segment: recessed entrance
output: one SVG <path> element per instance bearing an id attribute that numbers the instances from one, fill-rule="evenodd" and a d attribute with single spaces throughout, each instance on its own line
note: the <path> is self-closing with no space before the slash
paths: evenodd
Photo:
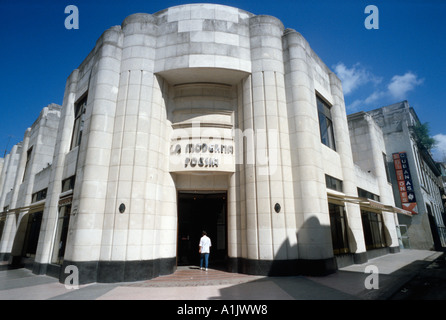
<path id="1" fill-rule="evenodd" d="M 206 230 L 212 242 L 211 252 L 209 262 L 211 268 L 222 267 L 227 256 L 227 230 L 226 226 L 227 216 L 227 192 L 211 193 L 198 193 L 178 192 L 178 231 L 177 254 L 177 266 L 198 266 L 200 257 L 198 251 L 199 241 L 203 230 Z"/>

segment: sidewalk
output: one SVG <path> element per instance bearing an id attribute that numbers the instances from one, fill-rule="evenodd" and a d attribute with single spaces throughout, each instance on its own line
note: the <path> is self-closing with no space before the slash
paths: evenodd
<path id="1" fill-rule="evenodd" d="M 323 277 L 307 277 L 303 276 L 287 277 L 263 277 L 229 273 L 211 269 L 207 272 L 194 268 L 180 268 L 172 275 L 156 278 L 151 280 L 128 283 L 106 284 L 96 283 L 82 286 L 78 289 L 68 289 L 56 279 L 43 275 L 35 275 L 28 269 L 7 270 L 5 265 L 0 272 L 0 300 L 163 300 L 377 300 L 388 299 L 443 253 L 439 252 L 420 250 L 403 250 L 399 253 L 391 254 L 369 260 L 366 264 L 349 266 L 339 270 L 334 274 Z M 373 266 L 379 273 L 365 272 L 367 266 Z M 366 282 L 375 284 L 375 289 L 366 289 Z M 372 282 L 370 277 L 375 277 Z"/>

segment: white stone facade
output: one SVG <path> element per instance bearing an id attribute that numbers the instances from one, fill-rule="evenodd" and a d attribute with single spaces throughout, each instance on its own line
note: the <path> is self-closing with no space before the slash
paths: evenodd
<path id="1" fill-rule="evenodd" d="M 390 175 L 389 164 L 391 161 L 392 155 L 387 154 L 386 144 L 383 132 L 371 115 L 365 112 L 360 112 L 348 116 L 349 129 L 353 154 L 353 158 L 356 166 L 357 187 L 379 196 L 379 202 L 390 207 L 394 207 L 395 203 L 393 195 L 393 187 Z M 390 247 L 399 247 L 399 242 L 397 230 L 398 220 L 397 212 L 392 211 L 383 211 L 382 215 L 388 235 L 388 240 Z"/>
<path id="2" fill-rule="evenodd" d="M 169 8 L 154 14 L 135 14 L 126 18 L 121 26 L 115 26 L 104 32 L 87 58 L 72 72 L 67 81 L 54 155 L 48 178 L 48 188 L 34 267 L 35 273 L 60 273 L 55 256 L 63 242 L 63 266 L 74 265 L 80 269 L 80 282 L 110 282 L 146 279 L 175 271 L 179 255 L 179 194 L 224 194 L 226 214 L 219 245 L 224 248 L 229 270 L 254 274 L 297 274 L 307 272 L 323 274 L 336 270 L 328 203 L 333 202 L 345 209 L 348 226 L 348 252 L 358 263 L 367 260 L 359 203 L 352 201 L 343 202 L 346 197 L 357 198 L 357 178 L 340 80 L 328 69 L 298 32 L 285 28 L 279 20 L 270 16 L 257 16 L 239 9 L 220 5 L 193 4 Z M 335 148 L 321 142 L 319 100 L 328 106 Z M 328 190 L 326 184 L 326 175 L 343 182 L 341 191 Z M 387 242 L 388 247 L 398 247 L 394 240 L 395 225 L 390 223 L 388 227 L 392 236 Z M 378 192 L 384 197 L 387 189 L 378 183 Z M 393 205 L 393 198 L 389 197 L 384 204 Z M 59 241 L 66 230 L 66 241 Z M 62 221 L 69 221 L 64 230 Z"/>

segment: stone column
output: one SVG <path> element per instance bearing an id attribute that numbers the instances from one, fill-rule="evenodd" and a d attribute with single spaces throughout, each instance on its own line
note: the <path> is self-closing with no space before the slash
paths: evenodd
<path id="1" fill-rule="evenodd" d="M 374 133 L 381 129 L 379 129 L 372 116 L 366 113 L 365 119 L 369 128 L 371 142 L 372 152 L 370 156 L 372 160 L 374 171 L 373 173 L 376 177 L 378 184 L 379 190 L 380 202 L 384 204 L 394 206 L 395 204 L 392 187 L 387 181 L 386 170 L 385 166 L 387 165 L 383 158 L 383 151 L 380 147 L 380 142 Z M 386 239 L 387 243 L 390 247 L 392 252 L 399 251 L 399 247 L 398 236 L 396 232 L 395 217 L 396 214 L 391 212 L 382 211 L 383 222 L 386 232 Z M 381 145 L 384 146 L 384 142 L 381 142 Z"/>
<path id="2" fill-rule="evenodd" d="M 42 158 L 43 158 L 42 151 L 46 146 L 45 141 L 46 143 L 45 137 L 43 136 L 45 129 L 45 125 L 47 122 L 48 106 L 43 108 L 41 112 L 38 120 L 38 124 L 36 124 L 37 130 L 35 142 L 32 152 L 32 160 L 28 169 L 28 177 L 24 177 L 26 184 L 26 190 L 24 193 L 24 197 L 23 201 L 22 206 L 29 206 L 31 203 L 34 184 L 35 176 L 43 167 Z"/>
<path id="3" fill-rule="evenodd" d="M 326 187 L 321 148 L 323 147 L 321 142 L 312 67 L 310 64 L 312 60 L 309 45 L 300 34 L 293 30 L 287 30 L 284 37 L 285 57 L 285 73 L 289 126 L 291 142 L 291 158 L 293 167 L 294 193 L 296 213 L 300 267 L 303 272 L 322 274 L 333 271 L 335 267 L 333 255 L 329 215 L 328 211 Z"/>
<path id="4" fill-rule="evenodd" d="M 3 191 L 0 199 L 0 203 L 2 210 L 6 200 L 6 195 L 9 193 L 8 188 L 12 188 L 14 184 L 13 178 L 15 182 L 15 177 L 17 173 L 18 168 L 15 162 L 20 160 L 21 144 L 14 145 L 6 158 L 4 183 L 3 186 Z M 15 215 L 14 213 L 8 213 L 5 220 L 4 225 L 3 231 L 1 237 L 0 248 L 0 252 L 3 260 L 8 260 L 10 255 L 12 242 L 14 238 L 15 232 L 16 227 L 17 227 Z"/>
<path id="5" fill-rule="evenodd" d="M 350 138 L 341 82 L 334 73 L 330 73 L 330 87 L 333 100 L 333 105 L 331 108 L 331 114 L 333 118 L 335 139 L 336 145 L 336 150 L 340 157 L 343 175 L 343 190 L 346 195 L 356 197 L 358 194 Z M 354 259 L 356 263 L 362 263 L 367 261 L 366 250 L 362 225 L 361 211 L 359 205 L 351 203 L 346 203 L 348 227 L 349 231 L 349 245 L 350 249 L 354 255 Z"/>
<path id="6" fill-rule="evenodd" d="M 150 278 L 159 274 L 159 267 L 154 265 L 159 258 L 174 258 L 176 253 L 170 246 L 168 252 L 155 252 L 158 242 L 155 215 L 166 214 L 161 208 L 162 201 L 160 189 L 163 184 L 163 168 L 167 161 L 159 156 L 164 155 L 163 147 L 169 145 L 163 142 L 162 104 L 153 91 L 160 92 L 154 74 L 154 63 L 156 51 L 156 38 L 157 32 L 156 19 L 150 14 L 135 14 L 126 18 L 122 24 L 123 40 L 122 58 L 120 70 L 119 90 L 114 121 L 114 130 L 109 169 L 106 206 L 98 280 L 102 282 L 115 281 L 128 281 Z M 172 236 L 172 226 L 169 236 L 175 244 L 176 236 Z M 162 237 L 167 235 L 161 232 Z"/>
<path id="7" fill-rule="evenodd" d="M 177 191 L 174 180 L 169 172 L 169 151 L 171 142 L 172 130 L 170 123 L 167 119 L 166 104 L 166 98 L 170 93 L 170 87 L 166 81 L 160 77 L 155 76 L 153 83 L 150 131 L 148 166 L 146 181 L 147 181 L 146 204 L 149 215 L 145 216 L 146 230 L 147 234 L 153 236 L 152 242 L 148 242 L 149 238 L 146 238 L 145 246 L 148 244 L 148 249 L 152 248 L 153 258 L 158 261 L 154 266 L 153 274 L 170 274 L 175 270 L 176 266 L 177 236 Z M 146 250 L 145 255 L 152 254 Z"/>
<path id="8" fill-rule="evenodd" d="M 116 104 L 120 74 L 122 43 L 122 33 L 120 27 L 112 27 L 103 33 L 96 44 L 94 62 L 91 71 L 82 142 L 79 147 L 78 164 L 76 175 L 76 184 L 73 195 L 72 213 L 65 255 L 64 265 L 73 264 L 79 267 L 80 283 L 95 281 L 96 277 L 94 270 L 98 265 L 101 250 L 107 187 L 109 176 L 109 168 L 112 146 Z"/>
<path id="9" fill-rule="evenodd" d="M 19 192 L 20 186 L 24 180 L 25 170 L 27 163 L 30 135 L 31 128 L 28 128 L 25 133 L 20 157 L 19 164 L 17 168 L 17 173 L 15 178 L 15 182 L 13 187 L 13 191 L 10 205 L 10 209 L 13 209 L 17 207 L 18 199 Z M 31 161 L 29 161 L 29 165 L 31 165 Z M 31 158 L 33 155 L 31 152 Z M 19 200 L 22 201 L 22 199 Z"/>
<path id="10" fill-rule="evenodd" d="M 59 202 L 59 198 L 62 188 L 62 181 L 66 155 L 70 150 L 71 138 L 72 138 L 75 113 L 75 107 L 76 91 L 78 80 L 79 71 L 75 69 L 68 78 L 66 84 L 60 120 L 55 148 L 54 156 L 52 164 L 45 206 L 42 218 L 41 228 L 35 260 L 33 268 L 33 272 L 37 274 L 42 274 L 46 273 L 47 267 L 51 262 L 51 255 L 54 244 L 54 231 L 57 225 L 58 218 Z"/>
<path id="11" fill-rule="evenodd" d="M 285 96 L 284 73 L 282 47 L 283 24 L 274 17 L 266 16 L 255 16 L 250 19 L 250 42 L 252 69 L 252 75 L 243 81 L 243 128 L 246 139 L 243 176 L 241 180 L 244 184 L 245 190 L 244 198 L 246 221 L 246 240 L 247 244 L 245 256 L 248 260 L 248 272 L 265 274 L 284 273 L 290 272 L 288 261 L 297 259 L 297 252 L 295 228 L 295 218 L 291 196 L 288 192 L 293 189 L 291 178 L 291 164 L 289 160 L 290 145 L 288 138 L 288 128 Z M 278 268 L 277 261 L 285 262 Z"/>
<path id="12" fill-rule="evenodd" d="M 12 157 L 13 153 L 13 151 L 17 149 L 17 145 L 14 145 L 9 154 L 7 154 L 3 162 L 3 165 L 0 177 L 0 210 L 3 211 L 4 205 L 5 200 L 7 192 L 7 183 L 8 179 L 7 178 L 8 174 L 10 174 L 10 168 L 9 170 L 10 165 L 10 161 Z"/>
<path id="13" fill-rule="evenodd" d="M 30 135 L 31 128 L 28 128 L 25 133 L 23 142 L 22 143 L 22 148 L 16 173 L 15 180 L 12 190 L 12 193 L 10 205 L 10 210 L 18 208 L 16 207 L 21 207 L 22 199 L 18 199 L 20 188 L 22 184 L 25 174 L 25 170 L 27 163 Z M 23 241 L 23 228 L 19 228 L 21 220 L 25 214 L 24 212 L 15 212 L 8 215 L 7 220 L 5 224 L 4 232 L 8 238 L 8 242 L 6 248 L 6 252 L 11 252 L 12 259 L 12 264 L 19 262 L 14 256 L 17 256 L 17 252 L 12 253 L 14 242 L 17 236 L 18 241 Z M 29 165 L 31 165 L 31 161 L 29 161 Z M 20 231 L 20 235 L 16 233 Z"/>

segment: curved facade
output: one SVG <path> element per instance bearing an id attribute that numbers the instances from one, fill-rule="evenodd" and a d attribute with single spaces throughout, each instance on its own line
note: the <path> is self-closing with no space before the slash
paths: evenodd
<path id="1" fill-rule="evenodd" d="M 224 262 L 230 271 L 254 274 L 284 275 L 305 273 L 324 274 L 336 271 L 330 201 L 348 222 L 345 240 L 347 251 L 355 262 L 367 260 L 359 202 L 345 202 L 345 197 L 357 197 L 357 186 L 341 83 L 312 50 L 306 40 L 297 31 L 286 29 L 279 20 L 271 16 L 255 15 L 236 8 L 207 4 L 193 4 L 169 8 L 154 14 L 135 14 L 127 17 L 122 24 L 106 30 L 81 65 L 71 73 L 67 81 L 39 240 L 33 268 L 36 273 L 56 274 L 63 280 L 65 265 L 78 266 L 81 283 L 141 280 L 172 273 L 180 263 L 193 263 L 196 234 L 206 227 L 214 244 L 211 256 Z M 389 223 L 386 247 L 398 248 L 394 224 Z M 342 182 L 342 188 L 336 191 L 327 188 L 327 177 Z"/>

